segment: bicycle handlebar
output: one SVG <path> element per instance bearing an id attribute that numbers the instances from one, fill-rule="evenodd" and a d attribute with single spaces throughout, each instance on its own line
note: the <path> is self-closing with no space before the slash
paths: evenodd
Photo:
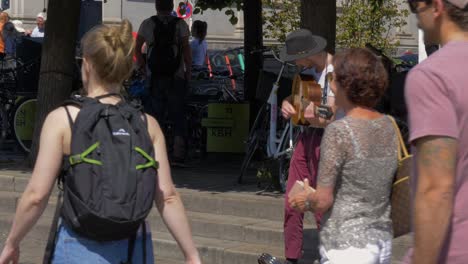
<path id="1" fill-rule="evenodd" d="M 264 47 L 264 48 L 252 50 L 250 53 L 252 55 L 258 53 L 266 53 L 271 51 L 271 49 L 269 48 Z"/>
<path id="2" fill-rule="evenodd" d="M 272 49 L 267 47 L 262 47 L 264 48 L 253 50 L 250 53 L 250 54 L 261 53 L 265 55 L 272 55 L 276 61 L 280 62 L 279 63 L 294 67 L 297 66 L 293 63 L 287 62 L 280 59 L 278 54 Z"/>

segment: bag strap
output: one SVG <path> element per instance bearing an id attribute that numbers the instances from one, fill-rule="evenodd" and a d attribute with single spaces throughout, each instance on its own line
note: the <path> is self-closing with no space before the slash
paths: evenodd
<path id="1" fill-rule="evenodd" d="M 109 97 L 113 96 L 117 96 L 123 99 L 123 98 L 120 94 L 116 93 L 106 93 L 108 94 L 101 95 L 94 98 L 94 99 L 98 100 Z"/>
<path id="2" fill-rule="evenodd" d="M 132 264 L 132 261 L 134 253 L 135 246 L 137 235 L 137 233 L 136 233 L 129 238 L 127 256 L 127 261 L 125 262 L 121 262 L 121 264 Z M 142 226 L 142 231 L 143 259 L 143 264 L 146 264 L 146 253 L 147 255 L 146 248 L 146 225 L 145 221 L 143 221 Z"/>
<path id="3" fill-rule="evenodd" d="M 66 112 L 70 127 L 70 129 L 73 129 L 73 126 L 74 122 L 70 113 L 69 108 L 68 110 L 67 106 L 64 106 L 64 108 Z"/>
<path id="4" fill-rule="evenodd" d="M 62 207 L 63 197 L 63 190 L 60 190 L 59 193 L 52 223 L 50 230 L 48 239 L 43 260 L 43 264 L 48 264 L 52 263 L 52 259 L 54 254 L 57 236 L 58 234 L 58 224 L 60 216 L 60 212 Z"/>
<path id="5" fill-rule="evenodd" d="M 127 261 L 123 262 L 120 262 L 120 264 L 132 264 L 132 262 L 135 246 L 136 239 L 137 233 L 136 233 L 129 238 L 127 254 Z"/>
<path id="6" fill-rule="evenodd" d="M 398 159 L 401 160 L 409 156 L 409 154 L 405 144 L 399 128 L 395 120 L 392 116 L 388 116 L 390 120 L 391 120 L 398 138 L 399 143 L 398 150 Z"/>
<path id="7" fill-rule="evenodd" d="M 147 255 L 146 246 L 146 241 L 147 243 L 146 238 L 147 238 L 146 229 L 146 223 L 147 222 L 143 221 L 142 226 L 142 237 L 143 253 L 143 264 L 144 264 L 148 263 L 146 261 L 146 253 Z"/>

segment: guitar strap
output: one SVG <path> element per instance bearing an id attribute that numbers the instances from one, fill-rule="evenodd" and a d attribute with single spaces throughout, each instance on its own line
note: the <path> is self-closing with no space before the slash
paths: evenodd
<path id="1" fill-rule="evenodd" d="M 327 103 L 329 84 L 328 77 L 327 79 L 328 73 L 328 64 L 326 64 L 325 68 L 324 83 L 324 87 L 322 93 L 323 91 L 322 98 L 322 105 L 326 105 Z"/>

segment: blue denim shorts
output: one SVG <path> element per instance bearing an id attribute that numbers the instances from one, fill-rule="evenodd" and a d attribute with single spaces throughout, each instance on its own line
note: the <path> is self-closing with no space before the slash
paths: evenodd
<path id="1" fill-rule="evenodd" d="M 57 240 L 52 263 L 55 264 L 108 264 L 118 264 L 127 260 L 128 248 L 128 239 L 105 242 L 99 242 L 85 238 L 79 235 L 63 224 L 59 227 Z M 143 244 L 141 231 L 139 233 L 135 243 L 135 247 L 132 262 L 136 264 L 143 263 Z M 148 231 L 146 235 L 146 264 L 154 263 L 153 249 L 151 233 Z"/>

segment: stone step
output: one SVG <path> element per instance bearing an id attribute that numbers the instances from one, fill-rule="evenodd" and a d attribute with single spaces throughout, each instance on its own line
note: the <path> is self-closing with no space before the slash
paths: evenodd
<path id="1" fill-rule="evenodd" d="M 258 256 L 264 252 L 268 252 L 276 256 L 282 256 L 283 252 L 283 248 L 281 247 L 263 244 L 249 243 L 196 236 L 192 236 L 200 253 L 203 263 L 210 264 L 217 264 L 222 263 L 229 264 L 256 263 Z M 43 216 L 23 241 L 21 246 L 22 258 L 21 263 L 39 263 L 42 257 L 46 243 L 46 239 L 49 234 L 51 219 Z M 153 245 L 156 258 L 170 260 L 174 263 L 182 263 L 177 261 L 183 261 L 183 255 L 175 241 L 169 233 L 163 232 L 153 232 Z M 12 214 L 0 213 L 0 227 L 1 241 L 4 241 L 11 226 L 11 222 L 13 217 Z M 305 251 L 312 252 L 310 248 Z M 308 260 L 313 261 L 310 257 Z"/>
<path id="2" fill-rule="evenodd" d="M 193 233 L 196 239 L 202 239 L 225 241 L 247 245 L 253 244 L 268 248 L 278 248 L 278 256 L 282 256 L 282 227 L 283 207 L 284 199 L 276 195 L 270 197 L 255 195 L 251 192 L 235 191 L 201 191 L 182 188 L 178 188 L 184 202 L 192 227 Z M 6 171 L 2 170 L 0 174 L 0 211 L 12 218 L 15 211 L 16 204 L 30 177 L 30 172 Z M 399 264 L 411 243 L 410 234 L 394 240 L 393 247 L 393 263 Z M 155 208 L 151 215 L 151 222 L 152 229 L 167 234 L 167 231 Z M 43 219 L 49 218 L 44 225 L 48 227 L 55 210 L 56 190 L 50 200 L 49 204 L 44 213 Z M 306 229 L 314 229 L 313 217 L 308 213 L 305 218 L 306 224 Z M 11 224 L 0 223 L 0 235 L 6 235 Z M 48 234 L 50 228 L 44 228 L 36 239 L 43 240 Z M 306 232 L 306 242 L 315 238 L 314 232 Z M 311 250 L 312 256 L 305 259 L 314 259 L 315 250 Z M 248 242 L 233 241 L 244 238 Z M 161 257 L 165 260 L 174 258 Z M 30 235 L 34 237 L 37 230 Z M 0 237 L 0 242 L 4 241 L 3 237 Z M 38 263 L 37 260 L 28 263 Z M 34 229 L 41 229 L 40 225 Z M 245 263 L 257 263 L 256 262 L 243 262 Z M 32 243 L 28 240 L 24 243 Z M 162 256 L 157 255 L 158 259 Z"/>
<path id="3" fill-rule="evenodd" d="M 283 256 L 283 248 L 279 247 L 257 244 L 243 243 L 235 241 L 231 241 L 194 236 L 194 240 L 201 256 L 203 263 L 210 263 L 217 264 L 221 263 L 226 264 L 235 264 L 256 263 L 259 256 L 264 252 L 268 252 L 273 255 L 278 256 Z M 156 255 L 164 258 L 175 259 L 182 259 L 182 254 L 177 245 L 170 235 L 166 233 L 154 233 L 155 238 L 157 241 L 155 244 L 155 249 Z M 308 259 L 308 263 L 312 263 L 314 259 Z"/>
<path id="4" fill-rule="evenodd" d="M 202 256 L 205 263 L 256 263 L 255 260 L 259 253 L 267 252 L 276 256 L 282 256 L 283 252 L 282 247 L 260 243 L 247 243 L 245 242 L 203 237 L 196 235 L 194 231 L 194 240 Z M 47 217 L 41 217 L 35 226 L 23 241 L 21 246 L 22 258 L 21 263 L 37 263 L 42 257 L 45 245 L 45 241 L 49 234 L 51 218 Z M 176 263 L 183 263 L 182 254 L 173 238 L 168 233 L 164 232 L 153 232 L 153 238 L 156 257 L 165 260 L 171 260 L 171 262 L 158 262 L 167 264 Z M 393 240 L 393 254 L 392 264 L 400 264 L 407 250 L 411 240 L 410 235 L 406 235 Z M 11 226 L 13 215 L 6 213 L 0 213 L 0 241 L 4 242 Z M 317 252 L 312 248 L 315 246 L 306 239 L 305 257 L 301 263 L 312 263 L 311 260 L 317 259 Z M 160 230 L 152 228 L 152 230 Z M 229 260 L 226 258 L 234 258 Z M 223 262 L 219 262 L 221 258 Z"/>
<path id="5" fill-rule="evenodd" d="M 187 211 L 244 217 L 277 221 L 283 221 L 284 207 L 284 200 L 283 195 L 264 196 L 260 195 L 256 195 L 250 192 L 237 192 L 231 191 L 225 192 L 203 191 L 181 188 L 177 188 L 180 193 L 185 207 Z M 13 192 L 23 192 L 26 185 L 29 179 L 29 173 L 20 173 L 12 171 L 0 171 L 0 191 Z M 305 218 L 305 224 L 315 225 L 312 217 Z M 56 196 L 57 191 L 56 187 L 52 196 Z"/>
<path id="6" fill-rule="evenodd" d="M 230 215 L 242 217 L 257 218 L 275 221 L 283 221 L 284 208 L 284 199 L 282 196 L 274 197 L 268 197 L 257 195 L 250 193 L 220 192 L 207 192 L 185 189 L 178 189 L 184 202 L 184 205 L 188 211 L 217 214 L 222 215 Z"/>
<path id="7" fill-rule="evenodd" d="M 283 226 L 283 222 L 260 219 L 231 216 L 216 215 L 207 213 L 201 213 L 188 211 L 187 215 L 191 224 L 192 233 L 196 236 L 226 240 L 260 244 L 284 247 Z M 304 241 L 307 243 L 316 243 L 318 240 L 317 231 L 314 225 L 304 225 Z M 158 214 L 153 212 L 149 217 L 152 230 L 169 232 L 164 224 L 162 219 Z"/>
<path id="8" fill-rule="evenodd" d="M 283 222 L 279 221 L 274 221 L 258 218 L 252 218 L 224 215 L 187 211 L 187 215 L 190 222 L 193 234 L 197 236 L 227 240 L 278 246 L 281 247 L 284 245 L 283 231 Z M 15 192 L 0 192 L 0 211 L 12 216 L 15 212 L 15 208 L 20 194 Z M 166 227 L 156 208 L 155 207 L 147 218 L 153 230 L 168 232 Z M 304 234 L 306 242 L 318 240 L 315 225 L 307 225 L 303 226 L 305 230 Z M 52 197 L 42 216 L 44 218 L 51 219 L 55 213 L 56 201 L 56 197 Z M 306 217 L 312 218 L 312 214 L 306 214 Z"/>

